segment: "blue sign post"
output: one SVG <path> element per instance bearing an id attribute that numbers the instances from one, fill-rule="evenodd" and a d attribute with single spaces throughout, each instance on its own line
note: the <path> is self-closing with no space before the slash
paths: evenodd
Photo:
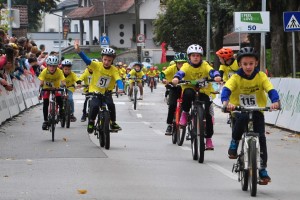
<path id="1" fill-rule="evenodd" d="M 105 48 L 109 47 L 110 41 L 109 37 L 107 36 L 101 36 L 100 38 L 100 42 L 101 48 Z"/>
<path id="2" fill-rule="evenodd" d="M 300 31 L 300 13 L 299 11 L 297 12 L 284 12 L 283 15 L 284 31 L 287 32 L 292 32 L 292 41 L 293 47 L 292 45 L 293 59 L 293 78 L 296 78 L 296 67 L 295 50 L 295 36 L 294 32 L 296 31 Z"/>

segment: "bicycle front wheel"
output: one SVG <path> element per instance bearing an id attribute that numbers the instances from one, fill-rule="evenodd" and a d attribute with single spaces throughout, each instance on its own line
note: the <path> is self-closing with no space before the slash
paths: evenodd
<path id="1" fill-rule="evenodd" d="M 110 147 L 110 131 L 109 127 L 110 123 L 110 116 L 109 111 L 104 111 L 104 118 L 103 122 L 104 120 L 103 128 L 105 143 L 105 149 L 109 149 Z"/>
<path id="2" fill-rule="evenodd" d="M 64 128 L 65 126 L 66 121 L 65 116 L 61 116 L 60 123 L 61 123 L 61 127 Z M 63 109 L 65 109 L 66 105 L 66 103 L 64 99 L 63 105 Z"/>
<path id="3" fill-rule="evenodd" d="M 191 124 L 189 126 L 189 133 L 191 137 L 191 144 L 192 154 L 193 160 L 198 160 L 199 156 L 198 149 L 199 145 L 198 147 L 197 132 L 196 121 L 197 116 L 194 116 L 196 115 L 192 113 L 191 120 Z"/>
<path id="4" fill-rule="evenodd" d="M 55 133 L 56 117 L 55 106 L 55 102 L 51 102 L 51 110 L 50 108 L 51 115 L 51 119 L 50 121 L 51 125 L 50 129 L 52 134 L 52 142 L 54 142 L 55 137 Z"/>
<path id="5" fill-rule="evenodd" d="M 68 100 L 66 100 L 65 113 L 64 112 L 66 123 L 66 128 L 70 128 L 70 117 L 71 113 L 70 108 L 70 104 Z"/>
<path id="6" fill-rule="evenodd" d="M 202 106 L 198 106 L 197 110 L 196 125 L 197 129 L 196 127 L 197 141 L 199 146 L 198 149 L 198 154 L 199 156 L 198 161 L 199 163 L 203 163 L 204 161 L 205 143 L 204 140 L 205 129 L 204 118 L 204 110 Z"/>
<path id="7" fill-rule="evenodd" d="M 250 139 L 252 140 L 249 140 L 249 174 L 250 192 L 251 196 L 256 196 L 257 190 L 257 155 L 256 142 L 254 139 Z"/>
<path id="8" fill-rule="evenodd" d="M 176 122 L 174 120 L 172 127 L 172 143 L 175 144 L 176 144 L 177 140 L 177 134 L 179 127 L 176 126 Z"/>
<path id="9" fill-rule="evenodd" d="M 134 89 L 134 103 L 133 101 L 134 105 L 134 110 L 136 110 L 137 102 L 137 91 L 138 93 L 136 86 Z"/>

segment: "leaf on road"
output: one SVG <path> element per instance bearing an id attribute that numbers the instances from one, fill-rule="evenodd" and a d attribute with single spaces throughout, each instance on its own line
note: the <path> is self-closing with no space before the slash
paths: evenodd
<path id="1" fill-rule="evenodd" d="M 4 175 L 3 177 L 8 178 L 9 176 L 8 175 Z"/>
<path id="2" fill-rule="evenodd" d="M 63 139 L 66 143 L 67 140 L 68 139 L 64 137 Z"/>
<path id="3" fill-rule="evenodd" d="M 32 165 L 32 160 L 28 159 L 26 161 L 28 165 Z"/>
<path id="4" fill-rule="evenodd" d="M 87 190 L 83 189 L 79 189 L 77 190 L 79 194 L 86 194 L 87 192 Z"/>

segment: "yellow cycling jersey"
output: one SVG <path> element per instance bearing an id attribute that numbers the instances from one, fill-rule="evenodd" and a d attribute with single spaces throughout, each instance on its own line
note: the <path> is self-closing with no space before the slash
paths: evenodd
<path id="1" fill-rule="evenodd" d="M 267 99 L 266 92 L 268 92 L 273 89 L 274 89 L 272 84 L 269 80 L 266 74 L 262 72 L 258 72 L 255 77 L 251 80 L 246 79 L 237 74 L 232 75 L 232 77 L 226 82 L 225 87 L 226 87 L 231 91 L 230 100 L 229 98 L 230 102 L 231 103 L 237 106 L 239 105 L 242 106 L 252 106 L 265 107 L 267 103 Z"/>
<path id="2" fill-rule="evenodd" d="M 145 75 L 143 71 L 142 70 L 138 72 L 135 71 L 135 69 L 133 69 L 129 72 L 130 76 L 130 77 L 134 77 L 141 78 Z M 134 82 L 134 80 L 130 79 L 130 83 Z M 141 80 L 138 80 L 138 82 L 141 82 Z"/>
<path id="3" fill-rule="evenodd" d="M 203 61 L 200 67 L 196 68 L 195 68 L 188 63 L 184 63 L 180 70 L 180 71 L 184 72 L 185 76 L 183 78 L 184 80 L 189 81 L 194 81 L 201 80 L 205 78 L 210 78 L 209 73 L 209 72 L 214 69 L 205 61 Z M 211 83 L 207 83 L 209 84 L 205 87 L 200 89 L 201 94 L 202 93 L 204 93 L 210 97 L 211 91 L 213 91 L 213 88 Z M 188 85 L 183 85 L 181 86 L 183 90 L 187 88 L 191 88 L 195 87 L 191 84 L 186 84 Z"/>
<path id="4" fill-rule="evenodd" d="M 168 68 L 163 71 L 163 72 L 165 75 L 165 79 L 169 82 L 171 82 L 174 76 L 177 72 L 178 70 L 176 64 L 169 66 Z"/>
<path id="5" fill-rule="evenodd" d="M 82 75 L 79 77 L 79 80 L 83 81 L 86 86 L 90 85 L 90 84 L 92 77 L 92 73 L 89 73 L 91 72 L 87 69 L 89 68 L 86 68 Z M 88 87 L 86 87 L 82 90 L 85 92 L 88 92 Z"/>
<path id="6" fill-rule="evenodd" d="M 157 75 L 155 71 L 151 71 L 151 70 L 147 72 L 147 74 L 149 77 L 153 77 L 157 76 Z"/>
<path id="7" fill-rule="evenodd" d="M 219 70 L 219 71 L 223 71 L 224 72 L 223 76 L 223 80 L 224 82 L 228 81 L 228 80 L 233 74 L 237 72 L 237 71 L 240 67 L 239 68 L 238 64 L 236 59 L 232 64 L 233 65 L 228 66 L 224 65 L 220 65 Z"/>
<path id="8" fill-rule="evenodd" d="M 122 76 L 126 73 L 126 69 L 122 68 L 118 68 L 119 73 L 120 77 L 124 77 Z"/>
<path id="9" fill-rule="evenodd" d="M 73 92 L 75 91 L 75 85 L 76 83 L 79 79 L 75 73 L 71 71 L 71 73 L 66 77 L 65 78 L 67 89 Z"/>
<path id="10" fill-rule="evenodd" d="M 64 74 L 63 73 L 61 69 L 57 68 L 53 75 L 48 70 L 46 67 L 40 74 L 38 78 L 40 79 L 38 80 L 44 81 L 43 89 L 44 88 L 59 88 L 61 83 L 61 81 L 65 80 Z"/>
<path id="11" fill-rule="evenodd" d="M 89 92 L 96 92 L 104 94 L 107 91 L 112 91 L 114 88 L 117 80 L 121 80 L 118 70 L 115 66 L 112 65 L 109 69 L 105 69 L 102 62 L 98 62 L 92 61 L 89 67 L 93 72 L 93 73 L 89 88 Z"/>

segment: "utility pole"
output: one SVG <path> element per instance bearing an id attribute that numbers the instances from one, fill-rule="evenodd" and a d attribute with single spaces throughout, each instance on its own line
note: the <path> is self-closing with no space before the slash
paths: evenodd
<path id="1" fill-rule="evenodd" d="M 266 59 L 265 48 L 266 50 L 265 45 L 265 32 L 261 32 L 261 40 L 260 55 L 260 70 L 264 72 L 266 72 Z M 266 11 L 266 0 L 262 0 L 262 11 Z"/>
<path id="2" fill-rule="evenodd" d="M 11 0 L 7 0 L 8 17 L 8 22 L 9 26 L 8 33 L 9 36 L 12 37 L 12 12 L 11 8 L 12 4 Z"/>
<path id="3" fill-rule="evenodd" d="M 135 39 L 137 45 L 137 37 L 140 33 L 140 24 L 139 9 L 139 0 L 135 0 L 135 13 L 136 19 L 135 30 L 136 34 L 135 37 L 136 37 Z M 137 46 L 137 56 L 138 62 L 141 62 L 141 46 Z"/>
<path id="4" fill-rule="evenodd" d="M 211 12 L 210 5 L 210 3 L 211 5 L 210 0 L 207 0 L 207 35 L 206 44 L 207 42 L 206 47 L 206 59 L 209 63 L 210 61 L 210 22 L 211 24 L 210 16 Z"/>

